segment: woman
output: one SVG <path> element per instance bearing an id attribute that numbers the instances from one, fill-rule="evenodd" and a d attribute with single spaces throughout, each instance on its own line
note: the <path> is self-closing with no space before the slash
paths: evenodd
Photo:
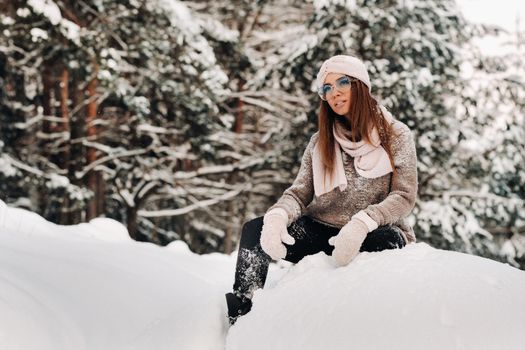
<path id="1" fill-rule="evenodd" d="M 371 96 L 371 85 L 366 67 L 357 57 L 338 55 L 326 60 L 318 73 L 316 82 L 321 100 L 317 132 L 312 136 L 303 156 L 299 173 L 291 186 L 285 190 L 281 198 L 264 215 L 244 224 L 240 242 L 233 292 L 226 295 L 230 324 L 251 309 L 251 298 L 255 290 L 264 286 L 270 261 L 282 259 L 296 263 L 305 256 L 322 252 L 333 256 L 338 266 L 346 266 L 361 250 L 370 252 L 404 247 L 408 243 L 415 242 L 415 236 L 411 227 L 404 219 L 414 207 L 417 191 L 417 163 L 415 147 L 411 132 L 405 124 L 397 120 Z"/>

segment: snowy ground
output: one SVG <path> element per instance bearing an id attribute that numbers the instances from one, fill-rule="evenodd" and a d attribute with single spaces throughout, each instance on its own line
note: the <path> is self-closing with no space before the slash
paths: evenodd
<path id="1" fill-rule="evenodd" d="M 184 244 L 177 242 L 165 247 L 131 241 L 122 225 L 110 219 L 95 219 L 91 223 L 67 227 L 52 224 L 33 213 L 7 207 L 0 200 L 0 349 L 46 350 L 76 349 L 329 349 L 523 349 L 525 324 L 525 272 L 484 258 L 434 249 L 425 244 L 414 244 L 402 250 L 377 253 L 363 253 L 347 267 L 335 268 L 331 258 L 323 254 L 308 257 L 296 265 L 272 266 L 267 287 L 255 294 L 253 310 L 228 331 L 225 315 L 224 296 L 232 284 L 235 257 L 218 254 L 199 256 L 190 252 Z"/>

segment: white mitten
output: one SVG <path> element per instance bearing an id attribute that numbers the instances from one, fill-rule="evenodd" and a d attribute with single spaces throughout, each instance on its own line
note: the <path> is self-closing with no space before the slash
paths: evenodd
<path id="1" fill-rule="evenodd" d="M 286 255 L 287 252 L 283 242 L 289 245 L 293 245 L 295 243 L 295 239 L 288 234 L 287 228 L 288 216 L 285 210 L 281 208 L 274 208 L 266 213 L 263 220 L 263 224 L 260 241 L 261 246 L 264 252 L 269 255 L 272 259 L 276 260 L 283 259 Z"/>
<path id="2" fill-rule="evenodd" d="M 339 234 L 329 239 L 328 243 L 334 247 L 332 255 L 339 266 L 343 266 L 347 265 L 358 255 L 360 248 L 368 233 L 373 229 L 377 228 L 377 224 L 364 212 L 360 212 L 358 215 L 354 215 L 350 221 L 346 225 L 342 227 Z M 365 222 L 369 222 L 368 226 Z M 361 216 L 366 215 L 366 218 Z"/>

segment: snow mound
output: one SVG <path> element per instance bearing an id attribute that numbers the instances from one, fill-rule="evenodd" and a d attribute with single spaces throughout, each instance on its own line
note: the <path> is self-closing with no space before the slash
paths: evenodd
<path id="1" fill-rule="evenodd" d="M 95 219 L 89 223 L 70 226 L 55 225 L 26 210 L 10 208 L 0 201 L 0 349 L 48 350 L 121 349 L 183 349 L 216 350 L 225 349 L 348 349 L 522 349 L 522 333 L 525 328 L 525 272 L 491 260 L 464 254 L 434 249 L 423 243 L 409 245 L 405 249 L 372 253 L 362 253 L 348 266 L 336 269 L 332 258 L 322 253 L 307 257 L 297 264 L 272 264 L 265 289 L 255 292 L 253 309 L 228 330 L 224 293 L 230 291 L 233 281 L 236 255 L 211 254 L 199 255 L 192 253 L 185 243 L 178 242 L 162 247 L 129 239 L 125 227 L 111 219 Z"/>
<path id="2" fill-rule="evenodd" d="M 218 254 L 199 256 L 186 249 L 168 249 L 148 243 L 136 242 L 125 237 L 127 232 L 122 224 L 110 219 L 96 219 L 88 223 L 69 226 L 56 225 L 27 210 L 11 208 L 0 200 L 0 349 L 48 350 L 131 349 L 191 349 L 216 350 L 223 349 L 227 326 L 224 294 L 231 288 L 235 262 L 232 257 Z"/>
<path id="3" fill-rule="evenodd" d="M 108 218 L 103 218 L 101 217 L 92 219 L 89 223 L 85 223 L 71 226 L 67 226 L 67 228 L 74 233 L 83 235 L 83 236 L 97 239 L 105 241 L 118 242 L 128 242 L 133 240 L 130 237 L 126 227 L 118 221 Z"/>
<path id="4" fill-rule="evenodd" d="M 0 199 L 0 231 L 7 231 L 20 233 L 29 235 L 35 233 L 33 232 L 46 233 L 52 231 L 55 225 L 47 221 L 37 214 L 23 209 L 9 207 Z"/>
<path id="5" fill-rule="evenodd" d="M 150 244 L 121 244 L 95 239 L 70 239 L 39 234 L 30 236 L 2 230 L 0 234 L 0 349 L 53 350 L 124 349 L 128 350 L 165 349 L 191 349 L 216 350 L 223 349 L 226 330 L 226 309 L 224 303 L 224 295 L 230 287 L 235 263 L 228 256 L 204 258 L 194 254 L 175 252 Z"/>
<path id="6" fill-rule="evenodd" d="M 39 215 L 30 211 L 23 209 L 9 207 L 0 199 L 0 232 L 2 231 L 31 236 L 36 235 L 42 235 L 72 239 L 96 239 L 104 241 L 121 242 L 130 242 L 132 240 L 125 226 L 115 220 L 108 218 L 97 218 L 93 219 L 88 223 L 84 223 L 68 226 L 55 224 L 48 221 Z"/>
<path id="7" fill-rule="evenodd" d="M 409 245 L 401 250 L 386 251 L 378 253 L 362 253 L 347 267 L 335 268 L 331 258 L 322 253 L 304 259 L 292 268 L 274 287 L 256 292 L 252 311 L 241 319 L 230 329 L 226 343 L 226 350 L 252 349 L 371 349 L 523 349 L 523 331 L 525 327 L 525 272 L 501 263 L 471 255 L 435 249 L 423 243 Z"/>

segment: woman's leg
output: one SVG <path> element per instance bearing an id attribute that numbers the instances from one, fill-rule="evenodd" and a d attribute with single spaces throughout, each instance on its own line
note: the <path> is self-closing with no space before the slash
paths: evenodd
<path id="1" fill-rule="evenodd" d="M 266 279 L 271 258 L 263 251 L 260 245 L 260 238 L 263 222 L 263 217 L 259 217 L 248 222 L 243 225 L 238 255 L 233 289 L 237 295 L 251 299 L 254 291 L 264 286 Z M 286 245 L 287 253 L 285 260 L 296 263 L 305 256 L 314 254 L 323 251 L 330 256 L 334 248 L 328 244 L 328 239 L 338 233 L 339 229 L 322 224 L 304 215 L 289 226 L 288 231 L 291 236 L 295 238 L 296 242 L 293 246 Z M 396 225 L 384 225 L 369 233 L 361 246 L 360 251 L 374 252 L 389 249 L 403 248 L 406 244 L 400 230 Z"/>
<path id="2" fill-rule="evenodd" d="M 243 225 L 237 261 L 235 277 L 234 289 L 237 293 L 246 297 L 251 298 L 255 290 L 263 287 L 266 279 L 269 264 L 271 259 L 262 249 L 260 245 L 260 238 L 263 222 L 263 217 L 259 217 L 248 222 Z M 330 237 L 336 234 L 339 230 L 335 228 L 327 226 L 313 220 L 307 216 L 303 216 L 291 224 L 288 228 L 288 233 L 296 240 L 294 245 L 285 245 L 287 249 L 287 254 L 285 260 L 295 263 L 299 262 L 305 255 L 312 255 L 322 251 L 329 252 L 331 247 L 327 242 Z"/>
<path id="3" fill-rule="evenodd" d="M 255 290 L 264 287 L 271 259 L 262 249 L 260 245 L 260 238 L 263 222 L 263 217 L 259 217 L 245 223 L 242 229 L 237 260 L 233 293 L 226 294 L 230 320 L 233 324 L 238 316 L 246 314 L 251 308 L 251 299 Z M 321 251 L 331 254 L 330 247 L 327 242 L 328 238 L 338 233 L 338 229 L 326 226 L 307 217 L 303 216 L 288 227 L 288 232 L 296 241 L 294 245 L 286 245 L 287 253 L 285 260 L 296 263 L 305 256 L 315 254 Z"/>
<path id="4" fill-rule="evenodd" d="M 257 288 L 262 288 L 265 282 L 271 258 L 263 251 L 260 245 L 260 238 L 263 222 L 263 217 L 258 217 L 245 223 L 242 228 L 238 252 L 235 275 L 235 280 L 232 293 L 226 293 L 226 299 L 227 303 L 229 320 L 230 324 L 234 324 L 238 317 L 247 313 L 251 310 L 252 305 L 251 300 L 253 293 Z"/>
<path id="5" fill-rule="evenodd" d="M 248 222 L 243 225 L 236 267 L 234 289 L 235 294 L 250 299 L 256 289 L 263 288 L 265 283 L 271 258 L 263 251 L 260 245 L 260 238 L 263 222 L 263 217 L 259 217 Z M 307 255 L 312 255 L 322 251 L 330 256 L 334 248 L 328 244 L 328 239 L 338 233 L 340 229 L 324 225 L 304 215 L 289 226 L 288 231 L 291 236 L 295 238 L 296 242 L 293 246 L 286 245 L 287 253 L 285 260 L 296 263 Z M 403 248 L 406 244 L 398 227 L 394 225 L 384 225 L 369 233 L 361 246 L 360 251 L 374 252 L 389 249 Z"/>
<path id="6" fill-rule="evenodd" d="M 263 217 L 258 217 L 245 223 L 242 228 L 238 252 L 235 276 L 235 282 L 233 288 L 236 294 L 251 299 L 254 291 L 259 288 L 263 288 L 266 278 L 269 264 L 271 259 L 262 249 L 260 243 L 260 238 L 263 222 Z"/>

